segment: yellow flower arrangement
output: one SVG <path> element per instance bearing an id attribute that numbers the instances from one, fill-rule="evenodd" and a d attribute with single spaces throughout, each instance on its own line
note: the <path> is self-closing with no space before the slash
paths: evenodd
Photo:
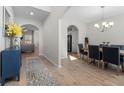
<path id="1" fill-rule="evenodd" d="M 16 23 L 12 22 L 13 23 L 9 23 L 5 25 L 5 28 L 7 36 L 11 37 L 16 36 L 14 37 L 22 36 L 22 28 L 18 25 Z"/>

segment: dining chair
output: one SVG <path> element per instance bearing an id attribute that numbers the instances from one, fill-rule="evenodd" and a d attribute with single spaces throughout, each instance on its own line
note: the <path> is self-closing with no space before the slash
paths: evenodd
<path id="1" fill-rule="evenodd" d="M 86 57 L 88 53 L 86 52 L 88 51 L 84 51 L 83 48 L 83 44 L 78 44 L 79 51 L 80 55 L 80 59 L 82 55 L 84 59 L 84 54 Z"/>
<path id="2" fill-rule="evenodd" d="M 99 44 L 99 46 L 101 49 L 104 45 L 103 44 Z"/>
<path id="3" fill-rule="evenodd" d="M 95 60 L 98 60 L 98 68 L 99 66 L 100 61 L 102 58 L 102 56 L 100 52 L 100 47 L 97 45 L 89 45 L 88 48 L 89 53 L 88 51 L 89 55 L 89 57 L 91 60 L 92 58 L 95 63 Z"/>
<path id="4" fill-rule="evenodd" d="M 124 50 L 124 45 L 111 45 L 111 47 L 117 47 L 121 49 L 119 50 Z M 121 55 L 120 57 L 121 61 L 123 61 L 124 63 L 124 56 Z"/>
<path id="5" fill-rule="evenodd" d="M 123 62 L 120 57 L 120 48 L 118 47 L 103 47 L 102 51 L 103 53 L 103 66 L 102 66 L 104 70 L 104 64 L 107 63 L 113 64 L 117 66 L 117 71 L 120 72 L 120 69 Z"/>
<path id="6" fill-rule="evenodd" d="M 120 45 L 120 50 L 124 50 L 124 45 Z"/>
<path id="7" fill-rule="evenodd" d="M 111 45 L 111 47 L 119 47 L 121 49 L 119 50 L 124 50 L 124 45 Z"/>
<path id="8" fill-rule="evenodd" d="M 122 54 L 120 57 L 120 61 L 123 62 L 121 66 L 122 66 L 122 70 L 124 73 L 124 56 Z M 124 45 L 120 45 L 120 50 L 124 50 Z"/>
<path id="9" fill-rule="evenodd" d="M 120 45 L 115 45 L 111 44 L 110 46 L 112 47 L 116 47 L 120 48 Z"/>

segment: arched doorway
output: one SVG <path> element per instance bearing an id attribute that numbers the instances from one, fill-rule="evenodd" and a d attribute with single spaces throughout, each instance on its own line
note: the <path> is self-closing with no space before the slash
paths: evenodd
<path id="1" fill-rule="evenodd" d="M 39 36 L 38 33 L 39 35 L 38 30 L 40 29 L 36 26 L 31 24 L 25 24 L 21 26 L 23 30 L 23 36 L 21 44 L 22 46 L 22 51 L 25 52 L 34 52 L 32 51 L 37 50 L 38 51 L 39 42 L 39 38 L 38 40 Z"/>
<path id="2" fill-rule="evenodd" d="M 78 51 L 78 47 L 77 49 L 78 43 L 78 28 L 74 25 L 70 25 L 69 27 L 68 25 L 67 32 L 67 50 L 68 54 L 73 53 L 77 53 Z"/>

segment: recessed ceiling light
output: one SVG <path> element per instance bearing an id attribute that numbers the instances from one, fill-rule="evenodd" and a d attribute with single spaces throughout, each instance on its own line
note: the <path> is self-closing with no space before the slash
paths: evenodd
<path id="1" fill-rule="evenodd" d="M 34 14 L 34 12 L 30 12 L 30 15 L 33 16 Z"/>

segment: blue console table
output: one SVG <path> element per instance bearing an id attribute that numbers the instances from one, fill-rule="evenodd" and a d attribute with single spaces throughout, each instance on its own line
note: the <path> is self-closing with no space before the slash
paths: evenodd
<path id="1" fill-rule="evenodd" d="M 10 48 L 12 49 L 9 48 L 7 49 L 5 49 L 5 50 L 1 52 L 1 62 L 0 67 L 1 65 L 0 69 L 1 75 L 1 85 L 4 85 L 5 84 L 5 80 L 12 77 L 16 77 L 16 81 L 17 79 L 19 82 L 20 78 L 20 74 L 21 60 L 21 53 L 20 49 Z"/>

